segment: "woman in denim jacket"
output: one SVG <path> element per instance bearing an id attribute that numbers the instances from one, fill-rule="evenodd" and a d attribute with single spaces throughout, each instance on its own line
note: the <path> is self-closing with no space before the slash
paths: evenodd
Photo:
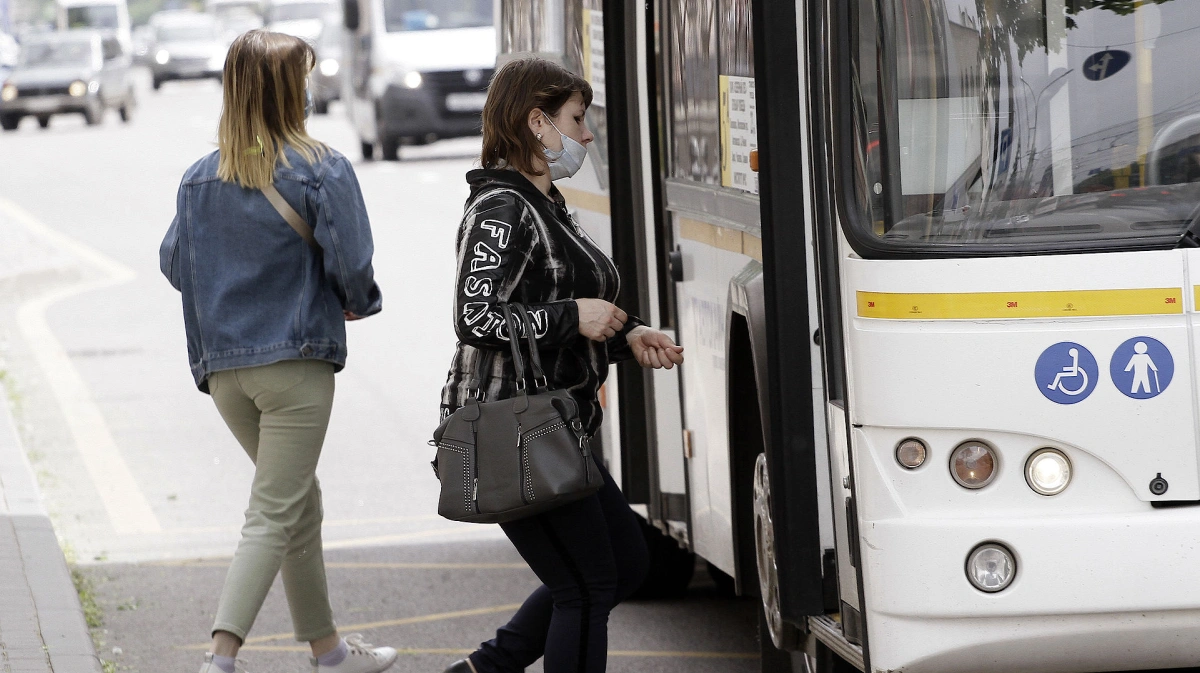
<path id="1" fill-rule="evenodd" d="M 230 46 L 224 72 L 224 97 L 216 150 L 187 170 L 177 194 L 177 214 L 160 249 L 161 271 L 182 294 L 190 366 L 199 390 L 211 394 L 217 409 L 256 467 L 242 538 L 229 570 L 212 631 L 212 652 L 207 654 L 200 673 L 234 673 L 236 657 L 276 575 L 281 571 L 297 640 L 311 643 L 313 671 L 321 673 L 378 673 L 395 663 L 396 650 L 339 637 L 331 614 L 321 546 L 322 506 L 315 471 L 329 419 L 334 394 L 334 373 L 344 366 L 347 353 L 345 323 L 381 311 L 381 292 L 373 280 L 371 231 L 359 185 L 347 158 L 306 135 L 306 81 L 315 61 L 314 51 L 303 39 L 256 29 L 241 36 Z M 264 191 L 282 198 L 288 206 L 274 207 Z"/>

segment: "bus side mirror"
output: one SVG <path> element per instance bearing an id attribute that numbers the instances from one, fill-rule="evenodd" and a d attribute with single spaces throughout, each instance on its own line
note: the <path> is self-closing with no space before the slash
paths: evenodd
<path id="1" fill-rule="evenodd" d="M 357 0 L 344 0 L 343 5 L 343 21 L 345 28 L 351 31 L 355 31 L 359 28 L 360 22 L 359 6 Z"/>

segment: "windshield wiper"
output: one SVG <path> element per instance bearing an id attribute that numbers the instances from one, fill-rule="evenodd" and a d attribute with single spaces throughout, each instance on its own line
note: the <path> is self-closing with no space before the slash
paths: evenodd
<path id="1" fill-rule="evenodd" d="M 1175 248 L 1200 248 L 1200 207 L 1198 207 L 1189 220 L 1188 225 L 1176 243 Z"/>

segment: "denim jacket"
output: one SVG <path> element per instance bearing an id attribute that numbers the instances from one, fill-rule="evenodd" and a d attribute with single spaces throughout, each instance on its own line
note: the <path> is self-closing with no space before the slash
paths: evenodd
<path id="1" fill-rule="evenodd" d="M 207 378 L 215 371 L 269 364 L 287 359 L 314 359 L 332 362 L 338 371 L 344 366 L 347 354 L 344 310 L 366 317 L 382 310 L 381 292 L 373 279 L 373 244 L 367 213 L 357 178 L 347 158 L 331 149 L 312 166 L 291 148 L 286 149 L 291 168 L 277 164 L 273 183 L 282 196 L 311 226 L 321 251 L 313 250 L 276 211 L 262 192 L 221 181 L 217 176 L 219 153 L 215 151 L 196 162 L 185 174 L 177 194 L 177 213 L 160 247 L 160 269 L 182 296 L 190 368 L 200 391 L 208 393 Z"/>

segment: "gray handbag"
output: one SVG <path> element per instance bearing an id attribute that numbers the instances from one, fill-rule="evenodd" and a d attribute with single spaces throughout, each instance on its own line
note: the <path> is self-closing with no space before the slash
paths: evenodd
<path id="1" fill-rule="evenodd" d="M 598 491 L 604 484 L 583 431 L 576 403 L 565 390 L 549 390 L 535 340 L 532 321 L 523 305 L 514 303 L 503 306 L 517 378 L 518 394 L 510 399 L 482 402 L 478 392 L 437 427 L 432 443 L 437 449 L 433 467 L 441 483 L 438 514 L 450 520 L 479 523 L 503 523 L 535 515 L 583 498 Z M 525 365 L 520 346 L 522 328 L 527 342 L 535 390 L 531 393 L 527 388 Z"/>

